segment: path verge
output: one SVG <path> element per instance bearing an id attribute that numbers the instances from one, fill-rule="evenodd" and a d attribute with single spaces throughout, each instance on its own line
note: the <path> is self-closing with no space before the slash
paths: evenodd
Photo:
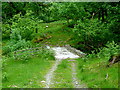
<path id="1" fill-rule="evenodd" d="M 71 65 L 72 77 L 72 82 L 74 86 L 74 88 L 86 88 L 86 86 L 82 84 L 80 84 L 80 82 L 77 77 L 77 73 L 76 68 L 77 64 L 76 66 L 76 60 L 68 60 L 72 62 L 70 63 Z"/>

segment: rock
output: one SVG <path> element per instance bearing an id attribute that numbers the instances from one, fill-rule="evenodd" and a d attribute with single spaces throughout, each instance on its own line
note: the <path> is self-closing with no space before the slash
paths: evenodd
<path id="1" fill-rule="evenodd" d="M 41 83 L 45 83 L 44 79 L 42 82 L 41 80 Z"/>
<path id="2" fill-rule="evenodd" d="M 19 87 L 15 85 L 11 85 L 8 87 L 13 87 L 17 88 Z"/>
<path id="3" fill-rule="evenodd" d="M 50 46 L 46 46 L 47 49 L 50 49 Z"/>
<path id="4" fill-rule="evenodd" d="M 84 53 L 82 52 L 81 51 L 76 49 L 77 48 L 74 48 L 69 45 L 65 45 L 65 46 L 67 49 L 68 50 L 71 52 L 76 54 L 80 56 L 81 57 L 87 54 Z"/>

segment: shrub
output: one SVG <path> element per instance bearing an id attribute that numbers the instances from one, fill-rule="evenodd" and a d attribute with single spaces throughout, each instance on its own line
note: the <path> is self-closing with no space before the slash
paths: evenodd
<path id="1" fill-rule="evenodd" d="M 3 34 L 2 32 L 3 36 L 3 39 L 9 39 L 10 38 L 17 41 L 18 40 L 22 40 L 23 39 L 28 40 L 32 40 L 34 36 L 33 33 L 34 32 L 36 32 L 36 28 L 38 31 L 39 29 L 42 30 L 39 28 L 42 28 L 38 25 L 40 22 L 41 21 L 33 17 L 27 16 L 21 17 L 20 14 L 16 14 L 15 16 L 14 14 L 14 17 L 10 19 L 10 20 L 5 23 L 7 24 L 3 24 Z"/>
<path id="2" fill-rule="evenodd" d="M 12 20 L 12 24 L 11 28 L 12 32 L 10 36 L 12 38 L 10 39 L 19 40 L 23 39 L 30 40 L 32 39 L 32 34 L 34 30 L 34 27 L 35 21 L 34 21 L 29 18 L 22 18 L 18 15 L 20 14 L 16 15 L 15 15 Z M 16 20 L 17 17 L 18 20 Z"/>
<path id="3" fill-rule="evenodd" d="M 88 57 L 92 57 L 90 58 L 95 57 L 99 57 L 97 58 L 104 57 L 111 57 L 109 56 L 119 54 L 119 50 L 120 46 L 113 41 L 111 42 L 107 42 L 106 47 L 101 48 L 103 49 L 99 48 L 99 51 L 96 55 L 93 50 L 92 53 L 93 54 L 88 54 L 87 58 Z"/>
<path id="4" fill-rule="evenodd" d="M 73 20 L 68 23 L 67 24 L 68 27 L 73 28 L 74 28 L 75 24 L 76 26 L 76 21 Z"/>
<path id="5" fill-rule="evenodd" d="M 13 40 L 15 41 L 11 40 L 13 41 L 8 42 L 6 46 L 3 47 L 3 53 L 1 54 L 5 55 L 9 55 L 9 53 L 17 50 L 21 50 L 20 49 L 32 47 L 32 43 L 29 41 L 21 40 L 17 41 Z"/>
<path id="6" fill-rule="evenodd" d="M 3 56 L 2 57 L 2 71 L 5 70 L 6 64 L 7 66 L 6 60 L 7 62 L 7 58 Z M 2 74 L 2 81 L 7 81 L 8 79 L 7 74 L 8 73 L 4 72 Z"/>
<path id="7" fill-rule="evenodd" d="M 111 21 L 111 22 L 108 27 L 110 32 L 112 32 L 114 40 L 114 41 L 119 42 L 120 42 L 119 37 L 120 37 L 120 33 L 119 22 L 117 21 Z"/>
<path id="8" fill-rule="evenodd" d="M 19 50 L 20 50 L 33 48 L 38 47 L 37 45 L 33 45 L 30 41 L 22 40 L 18 40 L 20 41 L 12 41 L 8 43 L 7 44 L 7 45 L 3 47 L 3 53 L 1 54 L 6 55 L 10 57 L 13 57 L 14 59 L 23 60 L 27 60 L 35 56 L 36 58 L 36 56 L 39 57 L 43 57 L 49 59 L 54 59 L 54 53 L 53 52 L 48 50 L 44 48 L 41 48 L 38 52 L 37 50 L 39 49 L 32 50 L 34 51 L 28 51 L 30 50 L 16 53 L 16 55 L 12 52 Z M 40 47 L 40 44 L 39 46 Z"/>
<path id="9" fill-rule="evenodd" d="M 10 25 L 8 24 L 3 24 L 2 27 L 2 39 L 10 39 L 10 30 L 11 32 Z"/>
<path id="10" fill-rule="evenodd" d="M 105 47 L 99 50 L 101 51 L 98 53 L 97 54 L 98 57 L 103 57 L 101 56 L 105 57 L 103 56 L 107 57 L 111 57 L 110 56 L 115 54 L 119 54 L 119 50 L 120 46 L 113 41 L 111 42 L 107 42 L 106 47 Z"/>
<path id="11" fill-rule="evenodd" d="M 76 35 L 75 34 L 74 38 L 76 41 L 75 47 L 76 47 L 80 48 L 84 50 L 86 49 L 86 51 L 90 51 L 91 53 L 91 50 L 96 50 L 94 49 L 99 48 L 103 46 L 108 42 L 106 41 L 110 41 L 114 39 L 110 36 L 112 35 L 109 31 L 104 25 L 105 24 L 103 24 L 97 20 L 93 19 L 95 20 L 87 20 L 87 19 L 84 21 L 78 20 L 77 24 L 78 23 L 79 24 L 75 25 L 75 26 L 73 30 L 73 31 Z M 85 45 L 80 45 L 83 44 Z M 79 47 L 82 46 L 84 47 Z"/>

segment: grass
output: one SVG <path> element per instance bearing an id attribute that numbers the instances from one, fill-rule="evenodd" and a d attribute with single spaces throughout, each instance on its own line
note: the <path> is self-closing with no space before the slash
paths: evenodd
<path id="1" fill-rule="evenodd" d="M 0 56 L 0 90 L 2 87 L 2 68 L 1 70 L 2 66 L 2 62 L 1 64 L 2 60 Z"/>
<path id="2" fill-rule="evenodd" d="M 81 58 L 82 59 L 77 59 L 79 63 L 78 70 L 77 69 L 78 74 L 79 75 L 77 75 L 79 79 L 80 79 L 82 83 L 85 83 L 88 87 L 89 88 L 118 88 L 118 63 L 115 64 L 110 67 L 106 67 L 106 66 L 108 63 L 107 64 L 107 59 L 104 57 L 100 58 L 87 58 L 87 61 L 85 61 L 85 60 Z"/>
<path id="3" fill-rule="evenodd" d="M 3 79 L 3 88 L 39 88 L 44 87 L 44 83 L 40 82 L 46 79 L 44 77 L 45 75 L 49 69 L 54 61 L 52 60 L 53 62 L 49 61 L 51 60 L 47 60 L 44 58 L 39 58 L 41 57 L 37 58 L 36 57 L 34 58 L 33 58 L 26 62 L 24 61 L 25 62 L 21 61 L 15 61 L 10 59 L 9 58 L 6 62 L 7 65 L 5 67 L 3 71 L 3 73 L 6 73 L 6 79 Z"/>
<path id="4" fill-rule="evenodd" d="M 63 46 L 70 43 L 69 39 L 70 40 L 72 38 L 73 34 L 71 32 L 67 32 L 63 30 L 65 26 L 64 24 L 63 26 L 64 21 L 55 21 L 57 22 L 45 23 L 41 23 L 39 24 L 42 30 L 41 32 L 39 29 L 39 32 L 36 36 L 40 38 L 40 35 L 41 33 L 45 35 L 45 33 L 47 38 L 47 36 L 51 36 L 51 38 L 50 39 L 46 39 L 38 43 L 49 45 L 58 46 Z M 48 26 L 48 28 L 45 27 Z"/>
<path id="5" fill-rule="evenodd" d="M 54 85 L 51 85 L 52 88 L 62 88 L 60 87 L 65 88 L 73 88 L 72 79 L 71 71 L 71 67 L 68 61 L 69 60 L 64 60 L 60 63 L 62 64 L 59 64 L 57 70 L 56 69 L 53 81 Z"/>
<path id="6" fill-rule="evenodd" d="M 0 40 L 0 90 L 2 87 L 2 68 L 1 70 L 2 66 L 2 62 L 1 64 L 2 60 L 2 42 Z"/>
<path id="7" fill-rule="evenodd" d="M 28 62 L 22 62 L 25 60 L 21 61 L 16 61 L 10 58 L 6 58 L 8 59 L 4 61 L 5 65 L 3 71 L 3 76 L 4 78 L 2 82 L 3 84 L 3 88 L 41 88 L 45 86 L 45 84 L 40 81 L 44 81 L 45 79 L 44 77 L 49 70 L 49 69 L 54 62 L 55 61 L 51 61 L 49 57 L 51 56 L 46 57 L 42 56 L 43 57 L 34 57 L 28 60 Z M 37 38 L 42 37 L 39 35 L 46 34 L 49 36 L 52 36 L 52 38 L 45 40 L 42 41 L 37 44 L 42 44 L 55 45 L 64 45 L 69 42 L 65 41 L 66 40 L 67 40 L 73 35 L 71 35 L 64 31 L 62 29 L 64 21 L 56 21 L 58 22 L 44 23 L 40 23 L 39 26 L 40 27 L 36 36 Z M 3 42 L 3 46 L 5 46 L 8 41 L 9 43 L 9 40 L 4 40 Z M 68 84 L 66 85 L 69 85 L 65 87 L 67 87 L 72 86 Z M 68 77 L 68 74 L 66 74 L 66 77 Z M 48 28 L 45 27 L 48 26 Z M 64 72 L 63 75 L 64 77 Z M 66 84 L 65 82 L 64 84 Z M 35 40 L 35 37 L 34 38 Z M 66 70 L 67 72 L 67 69 Z"/>
<path id="8" fill-rule="evenodd" d="M 45 84 L 40 81 L 44 81 L 45 79 L 44 77 L 49 70 L 49 68 L 53 65 L 54 61 L 50 61 L 50 58 L 44 57 L 34 57 L 27 62 L 19 61 L 15 61 L 11 59 L 7 59 L 5 69 L 3 70 L 4 76 L 5 74 L 6 79 L 3 79 L 3 88 L 41 88 L 45 86 Z M 117 88 L 118 86 L 118 65 L 117 63 L 108 68 L 106 67 L 108 59 L 109 58 L 103 57 L 98 58 L 92 57 L 90 58 L 85 58 L 87 59 L 81 58 L 77 59 L 78 64 L 78 68 L 77 70 L 78 74 L 77 75 L 79 79 L 81 84 L 85 84 L 89 87 L 87 88 Z M 44 23 L 39 23 L 39 27 L 40 27 L 37 34 L 36 35 L 33 39 L 37 38 L 41 38 L 42 36 L 46 34 L 46 38 L 47 36 L 51 36 L 52 37 L 48 39 L 44 39 L 44 40 L 39 42 L 38 44 L 42 44 L 54 46 L 63 46 L 67 44 L 71 44 L 70 45 L 74 44 L 74 43 L 70 41 L 73 36 L 73 35 L 69 30 L 67 31 L 64 30 L 64 21 L 56 21 L 58 22 Z M 71 67 L 68 61 L 67 60 L 63 60 L 55 72 L 54 79 L 53 78 L 54 83 L 55 84 L 50 86 L 53 88 L 73 88 L 72 82 Z M 3 43 L 3 46 L 7 45 L 5 40 Z M 48 26 L 48 28 L 45 27 Z M 7 41 L 8 43 L 9 41 L 9 40 Z"/>

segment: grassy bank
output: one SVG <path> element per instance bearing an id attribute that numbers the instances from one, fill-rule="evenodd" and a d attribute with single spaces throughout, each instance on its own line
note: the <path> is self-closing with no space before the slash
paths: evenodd
<path id="1" fill-rule="evenodd" d="M 63 46 L 67 44 L 70 44 L 71 43 L 70 40 L 73 36 L 72 32 L 69 32 L 63 29 L 67 28 L 66 27 L 66 25 L 62 24 L 66 22 L 64 21 L 55 21 L 57 22 L 45 23 L 41 23 L 39 24 L 41 29 L 42 30 L 39 29 L 38 33 L 35 38 L 42 39 L 40 38 L 48 37 L 52 37 L 48 39 L 44 39 L 41 41 L 37 43 L 42 44 L 43 44 L 55 46 Z M 48 26 L 47 28 L 45 27 Z"/>
<path id="2" fill-rule="evenodd" d="M 10 57 L 3 58 L 3 82 L 2 80 L 3 86 L 1 87 L 6 88 L 41 88 L 45 86 L 45 83 L 40 81 L 45 81 L 45 79 L 44 77 L 47 73 L 54 62 L 54 58 L 49 54 L 45 52 L 41 52 L 41 53 L 38 58 L 37 56 L 31 58 L 30 59 L 29 57 L 27 61 L 23 59 L 21 60 L 14 60 Z M 46 35 L 45 37 L 51 36 L 51 38 L 49 39 L 42 39 L 44 40 L 37 43 L 33 43 L 36 45 L 41 46 L 41 44 L 51 45 L 56 46 L 56 45 L 61 46 L 65 45 L 65 44 L 69 42 L 65 41 L 69 39 L 71 35 L 70 36 L 67 32 L 63 31 L 62 27 L 64 26 L 63 23 L 65 21 L 56 21 L 58 22 L 44 23 L 39 23 L 39 28 L 38 32 L 31 42 L 33 42 L 36 38 L 41 39 L 39 38 L 44 38 L 44 35 Z M 3 40 L 3 46 L 6 46 L 9 41 L 10 40 Z M 59 71 L 61 69 L 58 69 L 58 73 Z M 45 27 L 48 26 L 48 28 Z M 64 77 L 64 72 L 63 75 Z M 67 77 L 67 72 L 66 75 Z M 71 85 L 67 86 L 68 87 Z M 12 53 L 11 51 L 10 53 Z"/>
<path id="3" fill-rule="evenodd" d="M 78 70 L 78 77 L 81 81 L 83 83 L 87 84 L 88 88 L 118 88 L 118 63 L 115 64 L 110 67 L 106 67 L 108 63 L 108 58 L 103 57 L 101 58 L 89 58 L 85 59 L 83 58 L 77 59 L 79 63 Z"/>
<path id="4" fill-rule="evenodd" d="M 38 58 L 37 56 L 29 59 L 30 60 L 25 61 L 24 59 L 20 61 L 21 60 L 14 60 L 10 58 L 6 58 L 6 59 L 3 65 L 3 88 L 40 88 L 45 87 L 45 82 L 44 84 L 45 79 L 44 77 L 52 66 L 54 62 L 54 58 L 48 58 L 52 56 L 48 53 L 42 52 Z M 79 83 L 84 84 L 85 84 L 89 87 L 87 88 L 117 88 L 118 86 L 118 65 L 117 63 L 111 66 L 112 67 L 107 67 L 105 66 L 109 63 L 108 62 L 110 55 L 107 58 L 106 55 L 108 55 L 110 53 L 112 54 L 117 52 L 118 48 L 119 47 L 113 47 L 115 46 L 113 43 L 112 47 L 113 46 L 112 48 L 110 43 L 110 47 L 108 50 L 102 51 L 104 52 L 95 55 L 98 57 L 88 57 L 76 59 L 78 63 L 77 76 L 81 82 Z M 5 42 L 9 42 L 9 40 L 3 41 L 3 46 L 9 45 L 10 49 L 11 49 L 12 45 L 14 49 L 18 45 L 20 47 L 25 46 L 26 45 L 27 48 L 27 45 L 32 44 L 31 46 L 37 45 L 37 47 L 42 45 L 57 46 L 63 46 L 67 44 L 71 45 L 75 45 L 74 44 L 75 39 L 71 37 L 75 36 L 74 35 L 71 31 L 67 30 L 65 30 L 66 26 L 65 27 L 64 21 L 55 21 L 57 22 L 46 23 L 42 23 L 36 24 L 39 26 L 38 33 L 34 33 L 34 36 L 30 42 L 31 43 L 25 43 L 25 45 L 22 40 L 20 44 L 21 45 L 17 44 L 16 46 L 10 44 L 10 45 Z M 53 88 L 73 88 L 71 71 L 70 64 L 67 60 L 63 60 L 55 72 L 54 78 L 53 81 L 54 84 L 50 86 Z M 102 53 L 106 54 L 104 58 L 104 54 L 102 57 Z M 34 43 L 33 42 L 37 41 L 38 39 L 38 42 Z M 13 52 L 12 50 L 10 53 Z M 49 37 L 51 38 L 46 38 Z M 17 42 L 18 43 L 19 43 L 19 41 Z M 100 58 L 99 56 L 100 54 Z"/>
<path id="5" fill-rule="evenodd" d="M 3 74 L 4 79 L 3 80 L 3 88 L 39 88 L 44 87 L 44 83 L 40 82 L 44 80 L 45 80 L 44 76 L 47 72 L 51 66 L 54 61 L 55 60 L 49 60 L 44 57 L 34 57 L 36 58 L 32 58 L 27 61 L 17 61 L 9 59 L 6 60 L 5 64 L 6 66 L 4 67 Z"/>

